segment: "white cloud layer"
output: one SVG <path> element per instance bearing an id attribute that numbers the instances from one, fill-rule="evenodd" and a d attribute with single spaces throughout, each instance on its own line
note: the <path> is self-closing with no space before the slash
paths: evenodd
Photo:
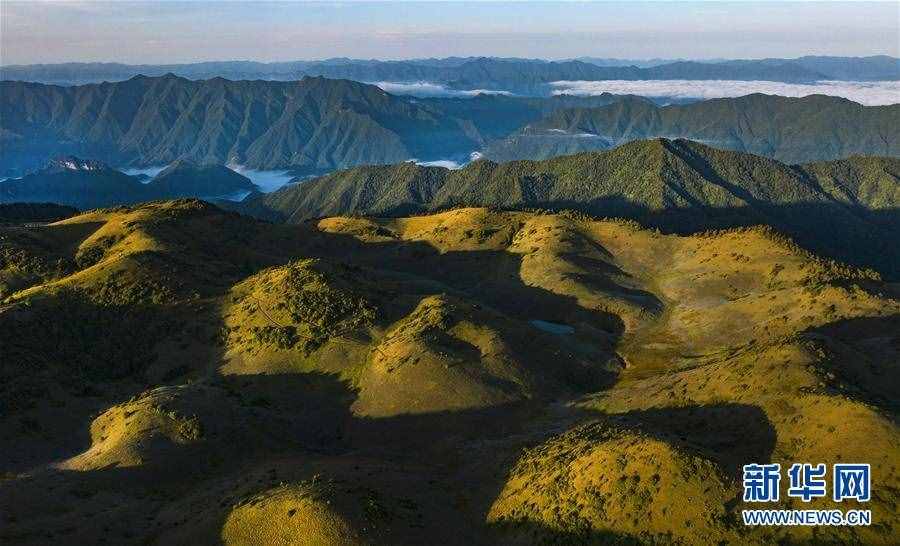
<path id="1" fill-rule="evenodd" d="M 407 162 L 426 167 L 443 167 L 452 170 L 457 170 L 465 166 L 466 162 L 461 162 L 448 159 L 427 161 L 422 161 L 415 158 L 407 159 Z"/>
<path id="2" fill-rule="evenodd" d="M 464 164 L 451 160 L 435 160 L 437 161 L 415 162 L 419 165 L 424 166 L 428 166 L 443 167 L 452 170 L 456 170 L 461 168 Z"/>
<path id="3" fill-rule="evenodd" d="M 269 171 L 249 169 L 242 165 L 232 163 L 225 166 L 248 178 L 259 187 L 263 193 L 270 193 L 280 188 L 292 180 L 295 177 L 286 171 L 278 170 Z"/>
<path id="4" fill-rule="evenodd" d="M 567 131 L 563 129 L 556 128 L 552 128 L 547 130 L 548 133 L 565 137 L 582 138 L 597 138 L 601 136 L 593 133 L 581 132 L 583 133 L 572 133 Z"/>
<path id="5" fill-rule="evenodd" d="M 279 170 L 274 170 L 270 171 L 249 169 L 242 165 L 231 163 L 226 165 L 229 168 L 248 178 L 259 187 L 261 192 L 268 193 L 273 192 L 289 182 L 295 177 L 287 171 Z M 143 174 L 149 176 L 143 183 L 148 183 L 167 166 L 152 166 L 143 168 L 133 168 L 123 169 L 122 172 L 131 176 L 135 176 Z M 246 196 L 246 192 L 235 196 L 226 196 L 225 199 L 235 200 L 239 200 Z"/>
<path id="6" fill-rule="evenodd" d="M 606 92 L 616 94 L 632 94 L 650 97 L 666 97 L 674 99 L 705 99 L 743 96 L 754 93 L 760 93 L 792 97 L 800 97 L 817 94 L 841 97 L 866 105 L 884 105 L 900 103 L 900 81 L 869 81 L 865 82 L 843 81 L 821 81 L 809 84 L 798 84 L 764 81 L 700 80 L 607 80 L 605 81 L 558 81 L 551 84 L 554 89 L 553 94 L 586 95 L 598 95 Z"/>
<path id="7" fill-rule="evenodd" d="M 460 90 L 450 89 L 440 84 L 422 81 L 411 83 L 380 81 L 382 82 L 366 82 L 376 86 L 389 93 L 399 95 L 407 95 L 421 97 L 472 97 L 479 94 L 512 95 L 510 91 L 481 89 L 469 90 Z"/>

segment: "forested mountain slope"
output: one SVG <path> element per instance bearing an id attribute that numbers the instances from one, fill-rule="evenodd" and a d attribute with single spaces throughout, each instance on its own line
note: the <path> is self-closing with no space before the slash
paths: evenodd
<path id="1" fill-rule="evenodd" d="M 502 163 L 481 160 L 455 171 L 406 163 L 390 166 L 364 167 L 338 172 L 239 203 L 239 209 L 262 217 L 293 222 L 336 214 L 399 215 L 437 210 L 459 205 L 580 210 L 598 216 L 630 218 L 668 231 L 683 232 L 740 225 L 763 224 L 785 231 L 810 248 L 855 264 L 873 267 L 894 278 L 900 274 L 900 255 L 894 243 L 900 235 L 900 159 L 855 157 L 837 161 L 796 166 L 749 154 L 720 150 L 691 141 L 659 139 L 633 142 L 605 152 L 593 152 L 538 161 L 518 161 Z"/>
<path id="2" fill-rule="evenodd" d="M 662 137 L 691 139 L 716 147 L 768 156 L 787 163 L 796 163 L 841 158 L 856 154 L 900 157 L 900 104 L 884 106 L 866 106 L 841 98 L 816 95 L 800 98 L 755 94 L 742 97 L 715 99 L 688 104 L 659 107 L 647 101 L 624 98 L 608 105 L 590 108 L 570 108 L 554 111 L 505 139 L 493 142 L 483 153 L 494 160 L 543 159 L 566 153 L 609 148 L 632 140 Z"/>

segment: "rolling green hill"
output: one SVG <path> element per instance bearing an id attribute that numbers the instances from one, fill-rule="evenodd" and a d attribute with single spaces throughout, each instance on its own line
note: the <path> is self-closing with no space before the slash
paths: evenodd
<path id="1" fill-rule="evenodd" d="M 864 106 L 842 98 L 819 96 L 792 98 L 755 94 L 737 98 L 714 99 L 690 104 L 659 107 L 646 101 L 627 99 L 602 107 L 560 109 L 529 125 L 506 139 L 491 143 L 483 153 L 494 160 L 542 159 L 565 153 L 609 148 L 632 140 L 661 137 L 691 139 L 716 147 L 768 156 L 790 164 L 840 158 L 855 154 L 900 156 L 900 104 L 887 106 Z"/>
<path id="2" fill-rule="evenodd" d="M 900 234 L 900 159 L 853 157 L 839 161 L 792 166 L 759 156 L 715 149 L 692 141 L 659 139 L 633 142 L 606 152 L 594 152 L 539 161 L 490 162 L 478 160 L 459 170 L 405 164 L 349 169 L 249 199 L 237 208 L 265 218 L 295 222 L 318 217 L 342 214 L 406 215 L 464 205 L 516 208 L 574 209 L 598 216 L 631 218 L 660 229 L 682 233 L 742 225 L 761 224 L 777 227 L 811 249 L 855 264 L 873 267 L 892 278 L 900 276 L 900 253 L 893 243 Z"/>

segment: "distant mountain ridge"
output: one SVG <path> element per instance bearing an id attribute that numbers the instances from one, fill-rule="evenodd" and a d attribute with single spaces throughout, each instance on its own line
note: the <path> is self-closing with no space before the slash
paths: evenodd
<path id="1" fill-rule="evenodd" d="M 21 178 L 8 179 L 0 182 L 0 202 L 31 202 L 35 203 L 50 202 L 74 207 L 82 210 L 99 207 L 138 202 L 154 198 L 154 194 L 135 177 L 131 177 L 100 162 L 91 161 L 92 169 L 77 168 L 87 163 L 73 156 L 52 160 L 47 163 L 46 167 Z"/>
<path id="2" fill-rule="evenodd" d="M 230 61 L 159 65 L 130 65 L 115 63 L 72 63 L 33 65 L 13 65 L 0 67 L 0 79 L 71 85 L 126 80 L 137 75 L 160 76 L 169 73 L 192 79 L 208 79 L 218 77 L 233 79 L 297 80 L 305 76 L 319 76 L 367 81 L 429 81 L 463 89 L 483 88 L 520 90 L 556 80 L 653 79 L 724 79 L 799 82 L 827 79 L 838 80 L 900 80 L 900 59 L 887 56 L 866 57 L 802 57 L 794 59 L 777 59 L 710 61 L 658 60 L 629 64 L 613 59 L 608 60 L 587 58 L 558 61 L 530 59 L 479 57 L 391 61 L 344 59 L 266 63 L 249 61 Z"/>
<path id="3" fill-rule="evenodd" d="M 67 87 L 18 82 L 0 82 L 0 174 L 16 176 L 42 166 L 49 157 L 68 154 L 94 158 L 116 166 L 159 166 L 184 158 L 198 164 L 234 164 L 253 169 L 292 169 L 312 173 L 369 164 L 390 164 L 412 159 L 424 162 L 438 160 L 467 161 L 471 153 L 486 149 L 498 158 L 543 157 L 611 146 L 626 140 L 658 136 L 706 139 L 719 146 L 752 151 L 794 161 L 833 159 L 852 153 L 896 154 L 898 124 L 892 124 L 899 106 L 864 107 L 846 100 L 815 97 L 792 99 L 759 96 L 713 100 L 680 108 L 659 109 L 645 98 L 618 95 L 533 97 L 479 95 L 472 98 L 416 98 L 392 95 L 377 87 L 348 80 L 306 78 L 298 82 L 206 80 L 197 82 L 171 75 L 156 78 L 136 77 L 123 82 Z M 562 133 L 574 129 L 591 135 L 612 123 L 616 126 L 599 134 L 605 140 L 564 142 L 560 138 L 524 143 L 530 147 L 504 155 L 502 139 L 536 134 L 530 126 Z M 766 128 L 766 137 L 747 137 L 749 126 Z M 672 116 L 672 112 L 689 112 L 687 116 Z M 770 118 L 791 121 L 773 124 Z"/>
<path id="4" fill-rule="evenodd" d="M 101 171 L 109 167 L 100 161 L 92 160 L 84 160 L 74 156 L 65 156 L 51 159 L 45 168 L 46 172 L 84 171 Z"/>
<path id="5" fill-rule="evenodd" d="M 186 197 L 227 197 L 239 194 L 248 194 L 259 189 L 246 177 L 222 165 L 198 165 L 186 160 L 179 160 L 169 165 L 154 177 L 147 185 L 154 192 L 167 199 Z"/>
<path id="6" fill-rule="evenodd" d="M 777 59 L 769 58 L 756 61 L 723 61 L 722 64 L 730 64 L 751 63 L 775 65 L 789 63 L 798 65 L 808 70 L 820 73 L 832 80 L 861 81 L 896 80 L 900 79 L 900 58 L 885 55 L 862 57 L 818 56 L 805 56 L 794 59 Z"/>
<path id="7" fill-rule="evenodd" d="M 388 163 L 438 153 L 467 153 L 477 146 L 477 135 L 470 135 L 468 128 L 430 108 L 386 93 L 377 87 L 350 81 L 306 78 L 298 82 L 230 81 L 221 78 L 197 82 L 170 75 L 158 78 L 136 77 L 120 83 L 65 87 L 0 81 L 0 164 L 31 168 L 44 162 L 48 156 L 70 153 L 97 158 L 113 164 L 158 165 L 185 158 L 201 163 L 234 163 L 262 169 L 294 166 L 328 168 L 368 163 Z"/>
<path id="8" fill-rule="evenodd" d="M 854 264 L 877 268 L 889 277 L 900 278 L 900 253 L 894 244 L 900 235 L 900 159 L 864 157 L 794 166 L 755 155 L 719 150 L 692 141 L 659 139 L 629 143 L 609 151 L 579 154 L 540 161 L 518 161 L 500 164 L 482 159 L 456 171 L 407 163 L 390 166 L 363 167 L 342 171 L 238 203 L 237 210 L 264 218 L 292 222 L 325 216 L 354 214 L 398 216 L 433 211 L 463 205 L 509 208 L 573 209 L 598 216 L 625 217 L 669 231 L 684 232 L 756 224 L 770 225 L 792 236 L 807 247 Z"/>
<path id="9" fill-rule="evenodd" d="M 658 137 L 691 139 L 717 147 L 763 155 L 790 163 L 797 163 L 845 157 L 856 154 L 900 157 L 900 104 L 885 106 L 863 106 L 842 98 L 817 95 L 799 98 L 755 94 L 742 97 L 715 99 L 683 105 L 656 106 L 648 101 L 637 101 L 626 98 L 602 107 L 560 109 L 529 125 L 506 139 L 494 142 L 484 150 L 485 157 L 501 161 L 524 159 L 544 159 L 568 153 L 611 148 L 629 141 Z"/>
<path id="10" fill-rule="evenodd" d="M 74 156 L 51 159 L 44 168 L 20 178 L 0 181 L 0 203 L 52 203 L 84 209 L 136 203 L 150 200 L 186 197 L 200 197 L 211 198 L 250 194 L 258 189 L 249 179 L 221 165 L 197 165 L 183 160 L 174 163 L 145 183 L 141 178 L 123 173 L 95 160 L 83 160 Z"/>
<path id="11" fill-rule="evenodd" d="M 17 82 L 0 82 L 0 171 L 24 172 L 42 166 L 48 157 L 64 154 L 98 158 L 117 166 L 155 166 L 185 158 L 198 163 L 236 164 L 255 169 L 293 169 L 313 173 L 364 164 L 392 163 L 414 158 L 425 161 L 455 157 L 465 158 L 491 140 L 505 136 L 522 126 L 560 108 L 601 106 L 619 100 L 619 96 L 607 94 L 589 97 L 560 96 L 541 98 L 484 95 L 463 99 L 443 98 L 421 99 L 391 95 L 377 87 L 352 81 L 308 78 L 299 82 L 231 81 L 220 79 L 196 82 L 170 75 L 156 78 L 136 77 L 124 82 L 65 87 Z"/>

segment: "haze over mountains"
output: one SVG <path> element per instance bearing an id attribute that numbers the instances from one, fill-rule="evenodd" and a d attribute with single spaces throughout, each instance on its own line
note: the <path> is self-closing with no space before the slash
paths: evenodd
<path id="1" fill-rule="evenodd" d="M 682 60 L 641 63 L 645 66 L 625 65 L 621 62 L 587 58 L 561 61 L 530 59 L 479 57 L 393 61 L 338 59 L 266 63 L 250 61 L 205 62 L 179 65 L 129 65 L 113 63 L 77 63 L 5 66 L 0 67 L 0 79 L 68 85 L 126 80 L 137 75 L 158 76 L 170 73 L 190 79 L 209 79 L 217 77 L 232 79 L 296 80 L 308 75 L 369 82 L 430 82 L 444 84 L 455 89 L 493 89 L 524 93 L 547 92 L 543 85 L 560 80 L 638 80 L 683 79 L 761 80 L 787 82 L 807 82 L 821 80 L 900 80 L 900 59 L 887 56 L 857 57 L 823 57 L 809 56 L 791 59 L 732 60 L 707 62 Z"/>

